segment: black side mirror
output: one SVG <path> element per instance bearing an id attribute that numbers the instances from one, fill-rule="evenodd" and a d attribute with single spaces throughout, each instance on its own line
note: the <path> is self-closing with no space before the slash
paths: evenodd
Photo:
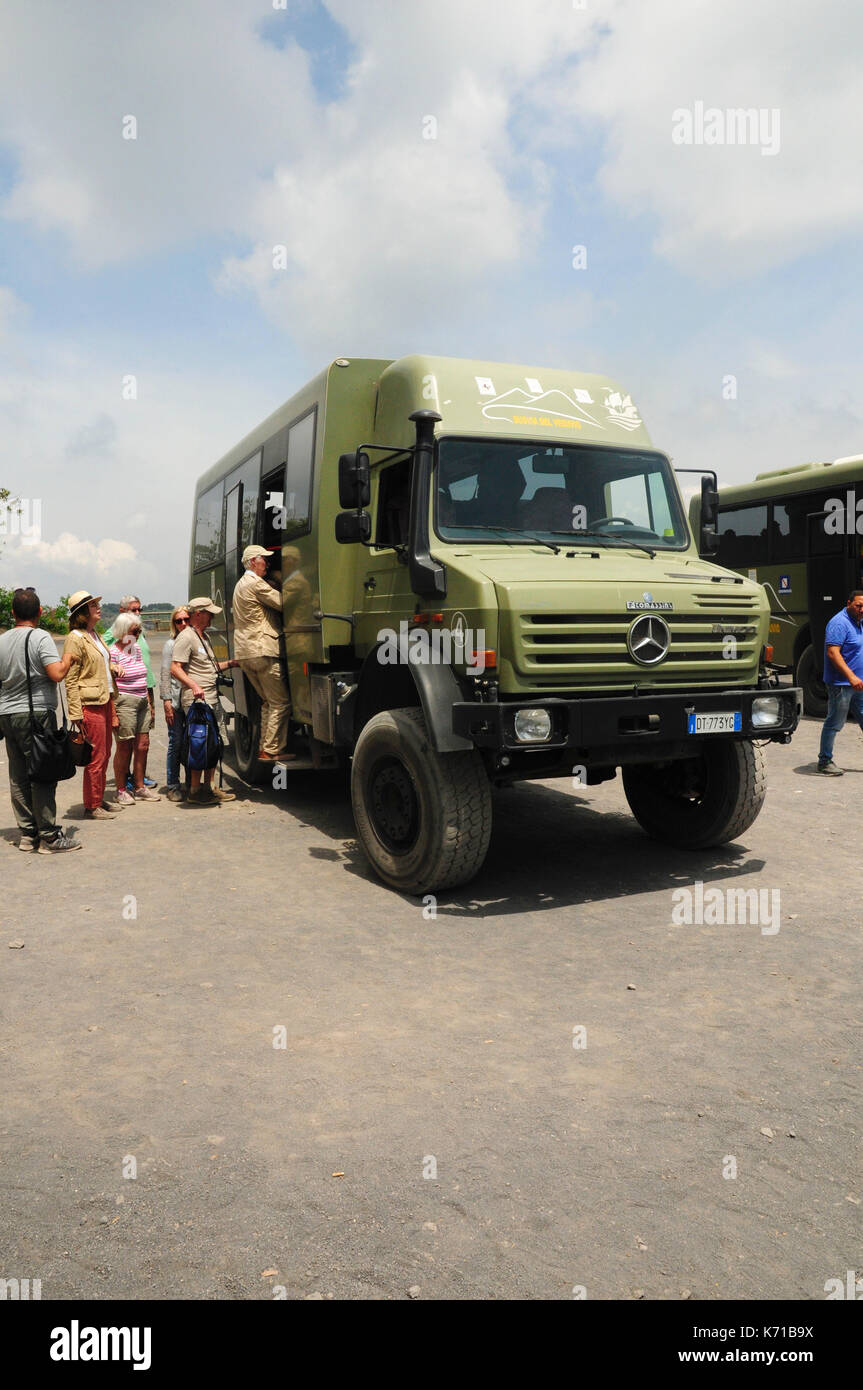
<path id="1" fill-rule="evenodd" d="M 718 509 L 718 495 L 715 483 L 715 475 L 702 476 L 701 483 L 700 532 L 699 549 L 702 555 L 715 553 L 719 547 L 719 537 L 717 531 Z"/>
<path id="2" fill-rule="evenodd" d="M 335 519 L 335 537 L 338 542 L 344 544 L 365 542 L 371 539 L 371 517 L 369 513 L 363 511 L 349 512 L 338 513 Z"/>
<path id="3" fill-rule="evenodd" d="M 368 455 L 361 451 L 341 455 L 339 459 L 339 502 L 341 507 L 358 509 L 368 506 L 370 499 L 370 467 Z"/>
<path id="4" fill-rule="evenodd" d="M 701 521 L 703 525 L 709 525 L 715 528 L 718 509 L 718 496 L 713 475 L 704 475 L 701 480 Z"/>

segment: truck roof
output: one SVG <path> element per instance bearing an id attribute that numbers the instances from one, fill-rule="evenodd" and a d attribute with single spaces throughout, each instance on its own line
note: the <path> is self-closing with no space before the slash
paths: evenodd
<path id="1" fill-rule="evenodd" d="M 753 481 L 724 486 L 719 489 L 720 502 L 724 505 L 743 504 L 826 487 L 839 487 L 855 482 L 863 482 L 863 455 L 841 457 L 831 461 L 814 462 L 758 473 Z"/>
<path id="2" fill-rule="evenodd" d="M 443 417 L 435 432 L 442 435 L 492 436 L 545 441 L 557 445 L 583 443 L 653 447 L 632 397 L 615 381 L 602 375 L 565 369 L 415 354 L 397 359 L 337 358 L 266 418 L 197 479 L 196 496 L 205 491 L 260 446 L 262 440 L 277 432 L 327 391 L 334 374 L 347 385 L 351 372 L 342 373 L 343 367 L 358 367 L 376 394 L 375 437 L 399 446 L 412 447 L 416 435 L 408 417 L 419 408 L 433 409 Z"/>
<path id="3" fill-rule="evenodd" d="M 392 442 L 410 443 L 409 414 L 420 407 L 435 410 L 443 417 L 436 431 L 440 435 L 493 435 L 553 441 L 556 445 L 584 442 L 614 445 L 626 444 L 651 447 L 651 441 L 631 396 L 609 377 L 575 370 L 416 354 L 392 362 L 382 373 L 376 427 L 378 433 L 399 431 Z"/>

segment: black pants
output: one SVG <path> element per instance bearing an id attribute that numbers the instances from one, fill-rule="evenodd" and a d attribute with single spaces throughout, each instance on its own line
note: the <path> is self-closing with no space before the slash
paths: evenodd
<path id="1" fill-rule="evenodd" d="M 12 806 L 22 837 L 33 841 L 54 839 L 60 831 L 56 823 L 56 783 L 39 783 L 31 781 L 27 772 L 27 764 L 31 743 L 30 713 L 0 715 L 8 757 Z M 34 721 L 53 731 L 57 726 L 54 711 L 37 709 L 34 713 Z"/>

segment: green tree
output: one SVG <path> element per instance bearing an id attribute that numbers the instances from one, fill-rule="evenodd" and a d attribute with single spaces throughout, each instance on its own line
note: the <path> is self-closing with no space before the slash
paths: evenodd
<path id="1" fill-rule="evenodd" d="M 5 519 L 7 513 L 15 510 L 18 503 L 18 499 L 12 497 L 10 490 L 6 488 L 0 487 L 0 515 Z M 5 525 L 0 528 L 0 549 L 2 549 L 3 541 L 3 536 L 9 528 Z"/>

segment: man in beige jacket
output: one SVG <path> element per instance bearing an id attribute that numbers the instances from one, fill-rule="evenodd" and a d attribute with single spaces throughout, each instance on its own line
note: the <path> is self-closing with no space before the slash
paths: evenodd
<path id="1" fill-rule="evenodd" d="M 284 760 L 289 731 L 290 698 L 283 675 L 279 652 L 279 639 L 282 623 L 282 601 L 280 593 L 264 578 L 271 553 L 259 545 L 250 545 L 243 551 L 242 560 L 245 572 L 234 589 L 232 605 L 234 628 L 234 654 L 247 678 L 260 697 L 262 703 L 259 759 L 267 761 Z"/>

